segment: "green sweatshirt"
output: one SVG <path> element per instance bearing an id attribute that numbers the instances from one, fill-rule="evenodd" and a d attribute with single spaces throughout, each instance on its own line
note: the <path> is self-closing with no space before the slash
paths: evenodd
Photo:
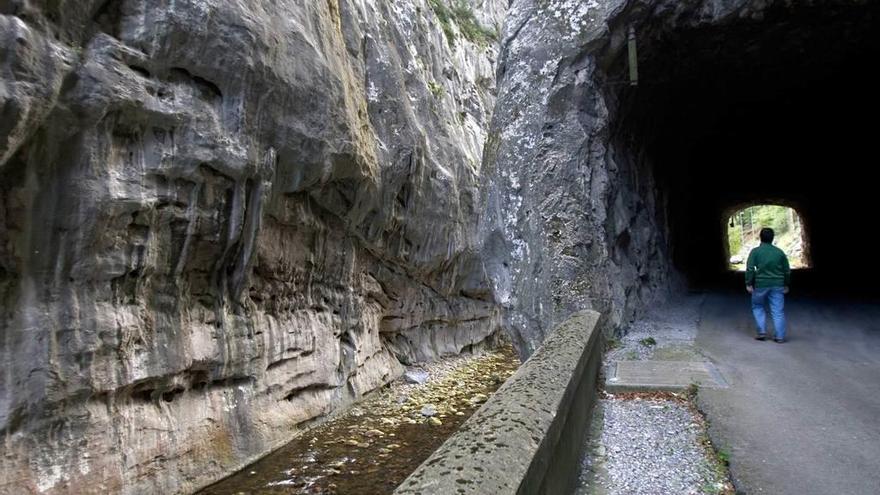
<path id="1" fill-rule="evenodd" d="M 753 249 L 749 254 L 745 276 L 747 286 L 753 286 L 757 288 L 780 287 L 789 287 L 791 271 L 788 260 L 784 252 L 770 243 L 763 243 L 758 247 Z"/>

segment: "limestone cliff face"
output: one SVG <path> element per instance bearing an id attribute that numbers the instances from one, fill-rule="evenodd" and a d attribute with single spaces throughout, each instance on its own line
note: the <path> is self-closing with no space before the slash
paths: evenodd
<path id="1" fill-rule="evenodd" d="M 608 61 L 619 57 L 626 40 L 626 26 L 618 17 L 625 9 L 660 10 L 678 2 L 691 8 L 702 2 L 552 1 L 514 0 L 510 7 L 499 60 L 498 99 L 484 161 L 486 215 L 481 222 L 481 238 L 496 300 L 504 307 L 504 319 L 522 353 L 527 355 L 541 343 L 547 330 L 576 309 L 591 308 L 602 312 L 606 329 L 619 327 L 677 282 L 670 267 L 662 196 L 658 194 L 651 166 L 637 142 L 620 133 L 616 88 L 625 81 L 623 74 L 609 74 Z"/>
<path id="2" fill-rule="evenodd" d="M 296 425 L 327 413 L 398 376 L 403 363 L 457 353 L 495 339 L 501 322 L 477 255 L 480 163 L 494 97 L 494 44 L 489 37 L 472 41 L 451 20 L 439 18 L 427 0 L 209 1 L 94 0 L 70 1 L 0 1 L 0 269 L 0 430 L 4 433 L 0 493 L 174 493 L 194 490 L 291 438 Z M 501 26 L 505 0 L 470 0 L 474 14 L 486 27 Z"/>

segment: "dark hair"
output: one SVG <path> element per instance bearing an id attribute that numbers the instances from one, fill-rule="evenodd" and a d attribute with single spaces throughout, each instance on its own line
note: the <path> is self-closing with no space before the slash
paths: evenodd
<path id="1" fill-rule="evenodd" d="M 762 228 L 760 232 L 760 238 L 761 242 L 766 243 L 770 243 L 773 241 L 775 233 L 774 233 L 773 229 L 769 228 Z"/>

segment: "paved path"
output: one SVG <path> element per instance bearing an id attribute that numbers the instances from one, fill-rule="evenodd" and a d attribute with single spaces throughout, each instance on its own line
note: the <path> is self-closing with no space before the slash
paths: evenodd
<path id="1" fill-rule="evenodd" d="M 732 475 L 739 491 L 746 494 L 799 495 L 833 495 L 880 494 L 880 305 L 862 305 L 802 300 L 789 296 L 786 310 L 789 317 L 789 342 L 782 344 L 754 341 L 747 296 L 709 295 L 704 302 L 696 343 L 704 354 L 713 360 L 729 384 L 729 389 L 700 390 L 699 401 L 711 424 L 710 433 L 717 446 L 730 452 Z"/>

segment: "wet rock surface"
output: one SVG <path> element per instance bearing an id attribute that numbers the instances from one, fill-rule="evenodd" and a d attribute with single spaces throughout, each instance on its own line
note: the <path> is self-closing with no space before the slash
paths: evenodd
<path id="1" fill-rule="evenodd" d="M 371 396 L 339 417 L 305 432 L 297 439 L 237 474 L 202 491 L 200 495 L 236 495 L 240 493 L 302 493 L 377 494 L 390 493 L 458 428 L 518 367 L 519 361 L 512 347 L 505 348 L 475 356 L 462 356 L 423 366 L 430 378 L 422 385 L 409 383 L 401 379 Z M 434 415 L 423 414 L 429 408 Z"/>

